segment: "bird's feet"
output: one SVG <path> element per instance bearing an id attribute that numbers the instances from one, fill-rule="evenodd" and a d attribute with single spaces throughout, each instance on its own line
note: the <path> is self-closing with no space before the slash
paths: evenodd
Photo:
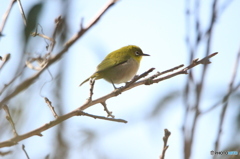
<path id="1" fill-rule="evenodd" d="M 122 86 L 118 88 L 116 87 L 114 91 L 116 96 L 122 93 L 124 87 Z"/>

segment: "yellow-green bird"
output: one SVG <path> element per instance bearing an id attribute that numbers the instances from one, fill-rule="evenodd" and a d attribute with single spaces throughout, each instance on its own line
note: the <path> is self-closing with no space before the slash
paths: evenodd
<path id="1" fill-rule="evenodd" d="M 129 45 L 124 47 L 123 47 L 108 54 L 105 58 L 97 67 L 96 71 L 88 78 L 81 83 L 80 86 L 91 79 L 91 78 L 97 80 L 102 78 L 111 83 L 112 83 L 115 89 L 116 89 L 115 85 L 114 84 L 117 84 L 124 83 L 132 79 L 136 74 L 139 68 L 141 59 L 142 59 L 142 56 L 151 56 L 143 53 L 140 47 L 133 45 Z"/>

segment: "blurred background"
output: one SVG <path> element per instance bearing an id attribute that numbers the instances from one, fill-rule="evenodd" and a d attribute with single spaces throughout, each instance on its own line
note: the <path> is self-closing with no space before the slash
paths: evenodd
<path id="1" fill-rule="evenodd" d="M 195 66 L 187 75 L 182 75 L 148 86 L 143 85 L 123 93 L 117 97 L 107 100 L 108 109 L 113 112 L 114 117 L 128 120 L 126 124 L 80 116 L 71 118 L 56 126 L 43 132 L 43 137 L 35 136 L 24 140 L 13 146 L 0 149 L 1 154 L 5 152 L 12 152 L 1 157 L 8 159 L 16 158 L 21 159 L 27 158 L 22 149 L 22 143 L 29 157 L 34 159 L 49 158 L 54 159 L 58 158 L 105 159 L 151 159 L 158 158 L 162 153 L 164 129 L 167 128 L 171 133 L 168 143 L 169 147 L 164 158 L 187 159 L 232 158 L 240 156 L 231 156 L 211 155 L 210 151 L 240 151 L 240 73 L 238 64 L 240 51 L 240 1 L 234 0 L 211 0 L 207 1 L 193 0 L 168 1 L 158 0 L 120 0 L 105 13 L 98 22 L 83 35 L 64 55 L 61 59 L 49 67 L 31 86 L 6 102 L 8 106 L 19 135 L 33 130 L 55 119 L 43 98 L 48 97 L 58 114 L 63 115 L 75 109 L 83 104 L 89 96 L 89 84 L 78 87 L 80 83 L 92 74 L 98 65 L 107 54 L 123 46 L 133 44 L 141 47 L 143 52 L 152 55 L 143 58 L 138 75 L 153 67 L 160 72 L 182 64 L 188 66 L 194 58 L 202 58 L 214 52 L 220 52 L 210 60 L 212 64 Z M 56 35 L 56 44 L 51 56 L 62 50 L 64 43 L 80 30 L 81 18 L 85 27 L 109 1 L 105 0 L 53 0 L 48 1 L 40 0 L 21 0 L 27 20 L 27 27 L 25 27 L 17 2 L 14 3 L 0 38 L 0 57 L 10 53 L 11 57 L 0 71 L 0 101 L 15 90 L 17 85 L 35 74 L 37 71 L 24 66 L 27 59 L 41 57 L 47 54 L 50 41 L 37 36 L 29 36 L 32 32 L 36 31 L 51 37 L 55 26 L 54 22 L 57 17 L 62 16 L 63 20 Z M 5 111 L 0 110 L 0 143 L 13 137 L 11 126 L 5 117 Z M 112 85 L 103 80 L 99 80 L 95 82 L 93 100 L 109 93 L 113 90 Z M 87 113 L 103 116 L 107 115 L 102 106 L 98 104 L 86 109 Z M 0 12 L 2 26 L 2 21 L 11 1 L 1 1 Z M 5 89 L 6 85 L 13 79 L 15 80 Z"/>

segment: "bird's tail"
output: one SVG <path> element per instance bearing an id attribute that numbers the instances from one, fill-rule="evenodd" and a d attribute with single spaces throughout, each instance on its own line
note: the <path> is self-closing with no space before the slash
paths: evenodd
<path id="1" fill-rule="evenodd" d="M 79 86 L 80 86 L 87 82 L 87 80 L 88 82 L 91 77 L 88 78 L 82 82 Z"/>

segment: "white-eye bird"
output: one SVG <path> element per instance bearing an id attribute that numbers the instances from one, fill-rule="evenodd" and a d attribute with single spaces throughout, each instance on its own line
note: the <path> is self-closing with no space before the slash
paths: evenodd
<path id="1" fill-rule="evenodd" d="M 140 47 L 133 45 L 129 45 L 124 47 L 123 47 L 108 54 L 105 58 L 97 67 L 96 71 L 88 78 L 81 83 L 80 86 L 92 78 L 96 80 L 100 79 L 104 79 L 109 82 L 112 83 L 115 89 L 116 89 L 115 85 L 114 84 L 117 84 L 124 83 L 132 79 L 136 74 L 139 68 L 141 59 L 142 59 L 142 56 L 151 56 L 143 53 Z"/>

